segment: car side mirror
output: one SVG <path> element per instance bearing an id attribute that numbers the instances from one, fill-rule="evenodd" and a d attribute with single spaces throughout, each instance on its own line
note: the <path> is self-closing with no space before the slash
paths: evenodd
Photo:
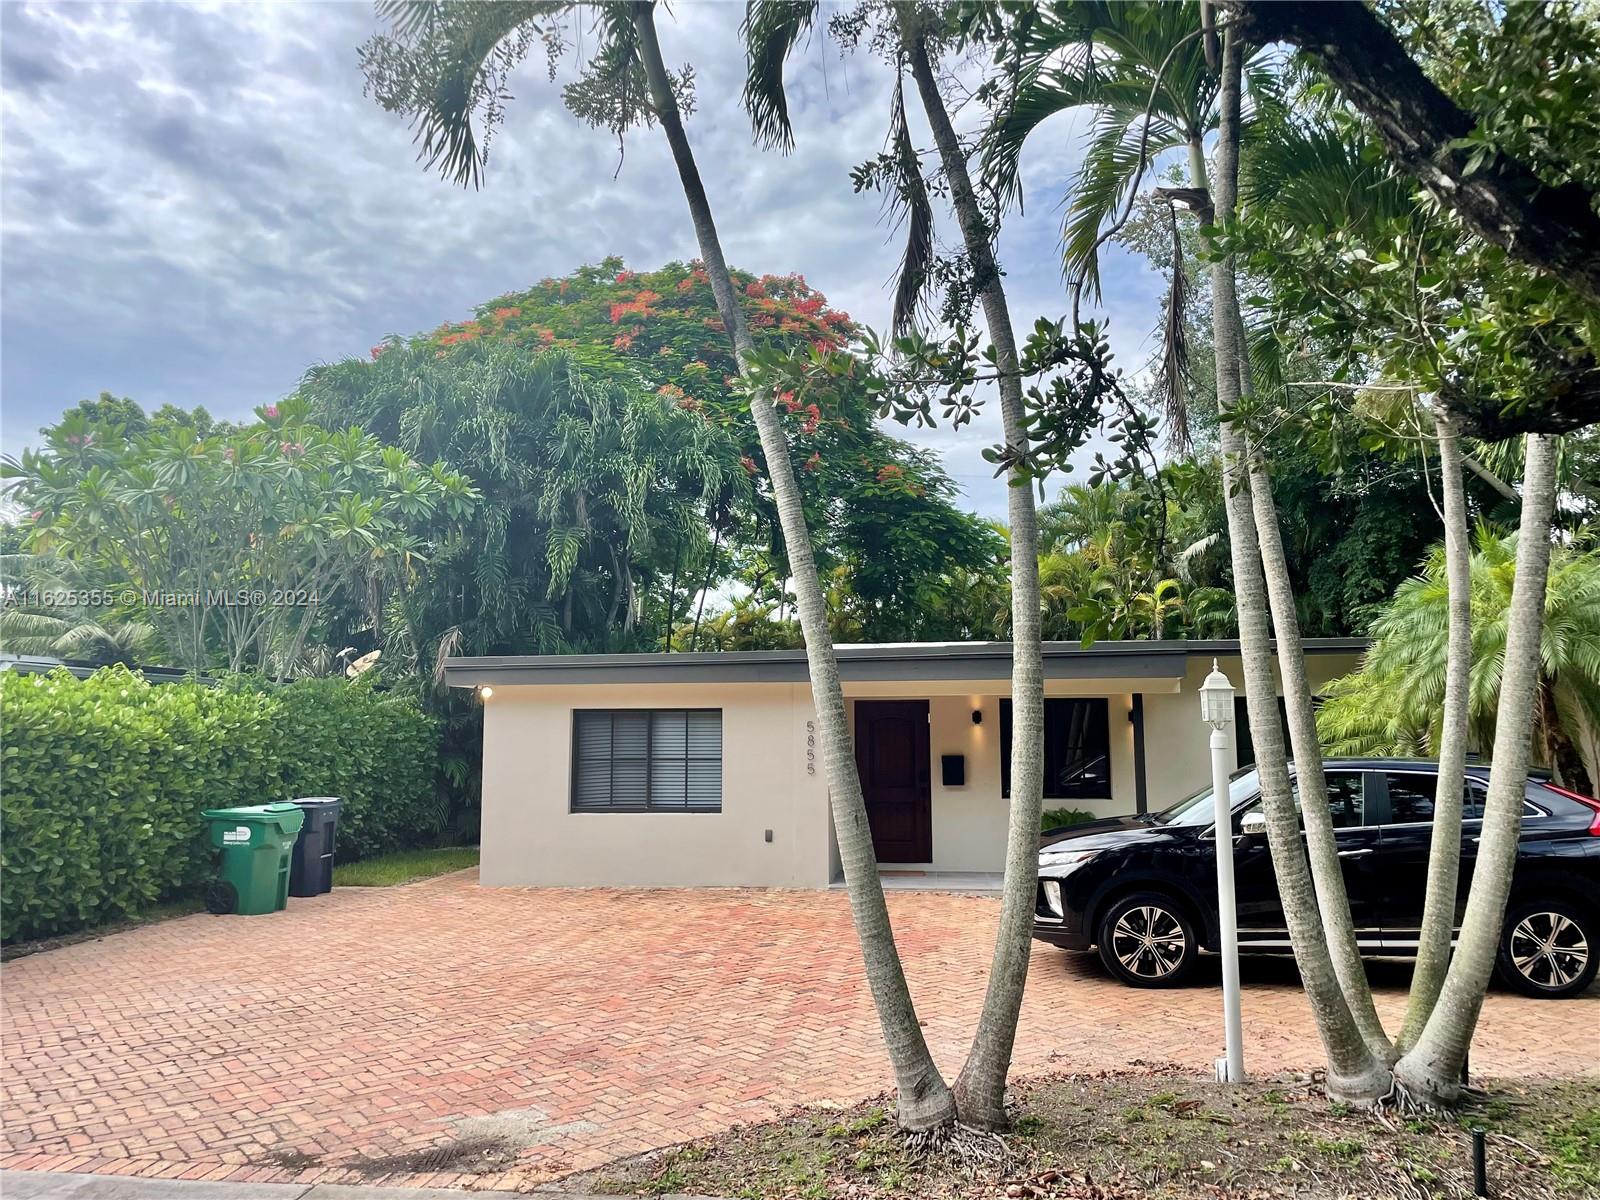
<path id="1" fill-rule="evenodd" d="M 1267 831 L 1267 820 L 1264 813 L 1257 811 L 1251 811 L 1244 815 L 1241 822 L 1241 832 L 1244 837 L 1264 836 Z"/>

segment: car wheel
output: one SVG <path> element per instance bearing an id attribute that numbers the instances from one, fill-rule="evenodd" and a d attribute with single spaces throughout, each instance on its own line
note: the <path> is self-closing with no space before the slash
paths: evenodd
<path id="1" fill-rule="evenodd" d="M 1594 979 L 1600 958 L 1595 915 L 1567 901 L 1558 899 L 1513 904 L 1506 919 L 1497 959 L 1497 973 L 1506 985 L 1527 995 L 1545 998 L 1562 998 L 1582 993 Z"/>
<path id="2" fill-rule="evenodd" d="M 214 880 L 208 884 L 205 891 L 204 900 L 207 911 L 215 915 L 227 915 L 235 913 L 238 907 L 238 895 L 234 886 L 225 880 Z"/>
<path id="3" fill-rule="evenodd" d="M 1169 897 L 1159 893 L 1148 892 L 1131 894 L 1113 902 L 1100 921 L 1097 950 L 1108 970 L 1125 985 L 1148 988 L 1170 987 L 1180 982 L 1190 973 L 1199 950 L 1196 930 L 1184 910 Z"/>

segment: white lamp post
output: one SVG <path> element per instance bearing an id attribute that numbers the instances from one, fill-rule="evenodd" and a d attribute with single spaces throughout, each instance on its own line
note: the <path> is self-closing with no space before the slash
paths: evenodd
<path id="1" fill-rule="evenodd" d="M 1231 803 L 1229 777 L 1233 763 L 1229 733 L 1234 720 L 1234 688 L 1213 659 L 1213 669 L 1200 688 L 1202 719 L 1211 729 L 1210 742 L 1215 826 L 1214 830 L 1225 1025 L 1225 1057 L 1216 1061 L 1217 1078 L 1221 1082 L 1237 1083 L 1245 1080 L 1243 1059 Z"/>

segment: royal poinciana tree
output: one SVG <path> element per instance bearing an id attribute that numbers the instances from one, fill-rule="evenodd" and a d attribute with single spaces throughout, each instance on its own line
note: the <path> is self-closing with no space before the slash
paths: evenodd
<path id="1" fill-rule="evenodd" d="M 569 352 L 583 375 L 616 363 L 668 406 L 700 422 L 733 456 L 722 464 L 723 480 L 695 522 L 705 537 L 665 570 L 672 597 L 651 596 L 665 623 L 690 622 L 706 589 L 734 575 L 763 603 L 784 604 L 788 569 L 773 494 L 765 484 L 764 451 L 747 402 L 738 388 L 738 368 L 705 266 L 694 261 L 638 272 L 613 257 L 480 305 L 472 320 L 447 324 L 417 339 L 392 339 L 376 351 L 395 345 L 448 364 L 496 345 L 534 354 L 548 348 Z M 819 567 L 826 572 L 842 566 L 849 572 L 852 611 L 866 640 L 898 640 L 915 634 L 919 620 L 915 602 L 930 580 L 955 566 L 994 558 L 991 534 L 978 520 L 954 507 L 954 487 L 932 457 L 880 430 L 874 423 L 875 401 L 847 376 L 800 399 L 780 390 L 778 412 L 786 445 L 793 460 Z M 847 343 L 857 332 L 853 321 L 798 275 L 756 275 L 732 269 L 730 280 L 756 347 L 830 351 Z"/>

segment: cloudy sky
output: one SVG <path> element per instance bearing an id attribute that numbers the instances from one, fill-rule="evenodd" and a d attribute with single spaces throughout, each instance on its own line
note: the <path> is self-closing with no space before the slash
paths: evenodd
<path id="1" fill-rule="evenodd" d="M 153 409 L 166 401 L 233 417 L 287 393 L 310 364 L 363 352 L 388 333 L 409 333 L 466 316 L 475 303 L 616 253 L 640 269 L 697 253 L 665 142 L 648 130 L 631 134 L 620 175 L 615 142 L 566 115 L 538 60 L 522 71 L 481 192 L 461 191 L 418 166 L 408 127 L 364 97 L 355 48 L 377 28 L 369 4 L 46 4 L 0 2 L 0 79 L 3 83 L 3 188 L 0 192 L 0 440 L 8 453 L 35 440 L 37 427 L 77 400 L 109 389 Z M 744 61 L 736 37 L 743 4 L 684 0 L 660 20 L 665 57 L 697 68 L 697 109 L 689 126 L 730 261 L 752 272 L 799 272 L 858 319 L 882 328 L 898 251 L 871 198 L 852 194 L 848 170 L 882 147 L 887 73 L 866 55 L 843 61 L 834 45 L 817 36 L 790 68 L 798 148 L 789 156 L 754 151 L 738 102 Z M 1000 249 L 1018 324 L 1066 310 L 1055 252 L 1059 198 L 1076 162 L 1077 134 L 1070 116 L 1036 134 L 1024 165 L 1028 209 L 1007 224 Z M 1144 361 L 1161 285 L 1142 265 L 1115 251 L 1104 268 L 1114 344 L 1127 367 Z M 917 438 L 939 449 L 974 509 L 1000 515 L 1006 499 L 978 452 L 998 438 L 994 412 L 957 437 L 943 430 Z"/>

